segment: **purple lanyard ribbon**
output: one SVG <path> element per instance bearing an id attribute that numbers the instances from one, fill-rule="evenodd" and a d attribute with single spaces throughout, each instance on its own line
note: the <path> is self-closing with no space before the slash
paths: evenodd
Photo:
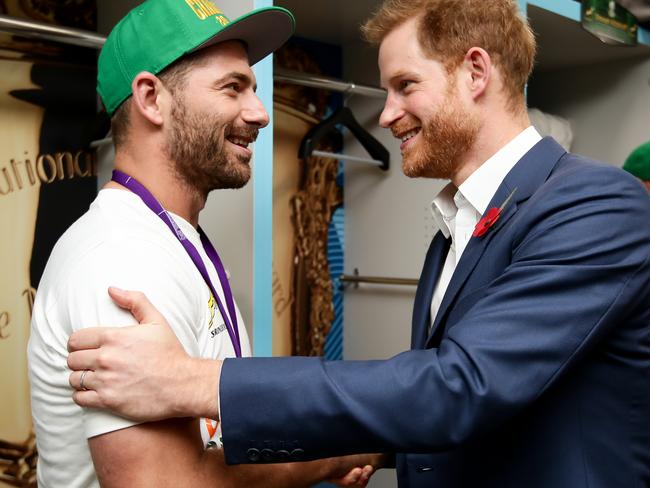
<path id="1" fill-rule="evenodd" d="M 147 189 L 135 179 L 118 170 L 113 170 L 112 180 L 124 186 L 140 197 L 145 204 L 165 223 L 183 246 L 210 289 L 217 303 L 220 312 L 223 318 L 237 357 L 241 357 L 241 346 L 236 312 L 232 293 L 224 267 L 216 250 L 202 229 L 198 227 L 201 242 L 207 255 L 213 264 L 221 284 L 229 313 L 227 313 L 210 278 L 206 267 L 199 253 L 195 247 L 184 234 L 170 215 Z"/>

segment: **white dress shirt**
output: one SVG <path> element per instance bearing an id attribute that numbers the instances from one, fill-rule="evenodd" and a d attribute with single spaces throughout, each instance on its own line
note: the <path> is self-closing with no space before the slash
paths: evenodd
<path id="1" fill-rule="evenodd" d="M 523 131 L 486 161 L 463 182 L 458 189 L 451 183 L 444 187 L 434 199 L 431 205 L 434 220 L 446 238 L 451 237 L 451 245 L 432 297 L 430 312 L 430 327 L 434 321 L 455 269 L 460 260 L 477 224 L 497 190 L 506 176 L 519 160 L 542 138 L 534 127 L 530 126 Z"/>

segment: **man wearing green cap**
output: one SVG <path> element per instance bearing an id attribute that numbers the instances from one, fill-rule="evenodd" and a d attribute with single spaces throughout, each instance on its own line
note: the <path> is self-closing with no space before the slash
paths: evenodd
<path id="1" fill-rule="evenodd" d="M 130 324 L 131 315 L 112 304 L 104 292 L 110 284 L 141 289 L 175 322 L 174 332 L 188 354 L 200 360 L 250 356 L 250 344 L 219 256 L 197 222 L 210 190 L 242 187 L 250 178 L 251 145 L 270 118 L 255 93 L 255 76 L 250 66 L 281 46 L 293 32 L 294 18 L 282 8 L 259 9 L 231 22 L 211 1 L 150 0 L 133 9 L 111 32 L 101 53 L 98 68 L 98 90 L 108 114 L 112 116 L 112 133 L 116 150 L 113 180 L 102 189 L 87 213 L 64 234 L 51 254 L 35 301 L 29 351 L 32 408 L 39 452 L 38 481 L 40 487 L 147 486 L 307 486 L 329 477 L 349 486 L 364 485 L 371 470 L 366 455 L 305 464 L 289 463 L 279 467 L 228 467 L 224 465 L 218 423 L 210 419 L 176 419 L 141 424 L 116 415 L 76 406 L 71 398 L 66 365 L 68 335 L 85 324 L 102 323 Z M 301 451 L 288 441 L 282 461 L 301 461 Z M 192 397 L 213 397 L 212 390 L 188 391 Z"/>
<path id="2" fill-rule="evenodd" d="M 630 154 L 623 165 L 623 169 L 635 176 L 644 184 L 650 194 L 650 140 L 637 148 Z"/>

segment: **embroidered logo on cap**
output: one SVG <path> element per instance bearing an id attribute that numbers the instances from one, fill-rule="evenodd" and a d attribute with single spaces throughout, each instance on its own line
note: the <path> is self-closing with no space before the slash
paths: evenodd
<path id="1" fill-rule="evenodd" d="M 229 19 L 225 16 L 221 10 L 215 6 L 211 0 L 185 0 L 185 2 L 192 10 L 200 20 L 205 20 L 213 16 L 220 24 L 224 26 L 230 23 Z"/>

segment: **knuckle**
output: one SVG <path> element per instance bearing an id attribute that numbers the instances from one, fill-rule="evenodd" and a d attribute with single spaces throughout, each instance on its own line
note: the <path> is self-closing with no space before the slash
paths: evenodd
<path id="1" fill-rule="evenodd" d="M 102 390 L 99 394 L 100 401 L 103 407 L 115 410 L 119 409 L 121 407 L 119 399 L 111 390 Z"/>
<path id="2" fill-rule="evenodd" d="M 105 352 L 100 349 L 100 350 L 97 355 L 97 360 L 96 360 L 98 368 L 99 369 L 109 369 L 110 365 L 110 354 Z"/>
<path id="3" fill-rule="evenodd" d="M 84 395 L 82 394 L 87 392 L 77 391 L 73 392 L 73 398 L 74 402 L 80 406 L 85 407 L 91 406 L 88 395 Z"/>
<path id="4" fill-rule="evenodd" d="M 100 344 L 111 343 L 114 339 L 114 333 L 113 329 L 109 328 L 108 328 L 101 330 Z"/>

